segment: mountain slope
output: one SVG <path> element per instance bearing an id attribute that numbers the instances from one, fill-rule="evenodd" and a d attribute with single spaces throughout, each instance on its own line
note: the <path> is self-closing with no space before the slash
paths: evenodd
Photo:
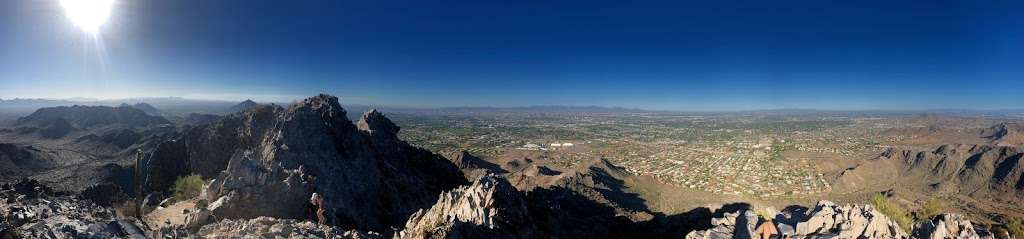
<path id="1" fill-rule="evenodd" d="M 192 173 L 215 179 L 204 193 L 212 203 L 211 209 L 218 218 L 252 218 L 258 216 L 270 216 L 282 218 L 304 218 L 306 203 L 313 191 L 325 196 L 331 223 L 364 229 L 382 231 L 390 226 L 401 225 L 412 213 L 433 203 L 441 192 L 467 183 L 457 168 L 446 159 L 423 149 L 416 148 L 397 138 L 398 127 L 377 111 L 366 112 L 356 124 L 345 118 L 345 111 L 333 96 L 319 95 L 284 108 L 273 106 L 260 106 L 229 116 L 217 123 L 195 127 L 167 139 L 140 161 L 140 183 L 145 193 L 164 193 L 176 177 Z"/>
<path id="2" fill-rule="evenodd" d="M 836 180 L 836 189 L 841 191 L 872 190 L 885 190 L 895 184 L 905 187 L 943 194 L 961 194 L 988 201 L 1024 202 L 1024 165 L 1021 161 L 1024 150 L 1016 147 L 985 145 L 961 145 L 941 145 L 932 150 L 896 149 L 892 148 L 882 153 L 877 159 L 868 161 L 845 171 Z"/>

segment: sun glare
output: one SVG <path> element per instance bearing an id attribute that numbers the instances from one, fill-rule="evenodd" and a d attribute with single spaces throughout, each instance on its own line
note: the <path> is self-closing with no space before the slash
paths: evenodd
<path id="1" fill-rule="evenodd" d="M 92 34 L 96 34 L 104 23 L 108 20 L 114 0 L 59 0 L 60 3 L 69 19 L 78 27 L 85 32 Z"/>

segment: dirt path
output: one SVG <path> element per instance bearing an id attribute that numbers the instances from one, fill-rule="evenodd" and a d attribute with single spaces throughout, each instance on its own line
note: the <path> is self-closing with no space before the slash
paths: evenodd
<path id="1" fill-rule="evenodd" d="M 196 201 L 196 199 L 189 200 L 178 202 L 170 205 L 166 208 L 152 211 L 144 217 L 147 224 L 158 228 L 181 225 L 184 225 L 185 219 L 185 214 L 181 212 L 185 209 L 193 212 Z"/>

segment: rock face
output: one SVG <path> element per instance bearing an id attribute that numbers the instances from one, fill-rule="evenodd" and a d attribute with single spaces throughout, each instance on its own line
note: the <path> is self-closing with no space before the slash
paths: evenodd
<path id="1" fill-rule="evenodd" d="M 986 230 L 976 227 L 968 220 L 964 216 L 957 214 L 942 214 L 928 221 L 922 222 L 917 225 L 913 233 L 914 238 L 942 239 L 946 238 L 965 239 L 971 239 L 994 238 L 993 234 Z"/>
<path id="2" fill-rule="evenodd" d="M 346 238 L 359 239 L 382 238 L 380 234 L 362 232 L 354 230 L 344 230 L 337 227 L 324 226 L 320 226 L 308 221 L 299 221 L 291 219 L 278 219 L 267 217 L 257 217 L 257 218 L 245 220 L 225 220 L 204 226 L 200 229 L 196 235 L 202 238 Z"/>
<path id="3" fill-rule="evenodd" d="M 907 234 L 900 229 L 898 225 L 869 205 L 840 206 L 830 201 L 820 201 L 807 216 L 795 215 L 802 218 L 796 225 L 795 231 L 790 235 L 794 238 L 908 238 Z M 687 234 L 686 238 L 694 239 L 699 238 L 754 238 L 756 226 L 762 223 L 754 213 L 745 210 L 734 213 L 726 213 L 724 217 L 712 219 L 712 229 L 696 231 Z M 776 219 L 776 225 L 784 234 L 787 230 L 782 229 L 793 226 L 781 223 Z M 772 215 L 778 219 L 780 215 Z"/>
<path id="4" fill-rule="evenodd" d="M 213 179 L 202 193 L 211 202 L 209 208 L 217 218 L 254 218 L 260 216 L 283 218 L 308 218 L 307 206 L 311 193 L 316 192 L 326 197 L 328 220 L 332 225 L 344 225 L 364 230 L 383 231 L 392 226 L 401 226 L 414 211 L 430 206 L 443 191 L 468 183 L 456 167 L 443 157 L 409 145 L 397 138 L 398 127 L 377 111 L 366 112 L 357 124 L 349 121 L 344 110 L 333 96 L 319 95 L 284 108 L 273 106 L 258 106 L 241 113 L 228 116 L 220 122 L 196 127 L 161 143 L 161 147 L 145 155 L 139 165 L 142 191 L 166 193 L 175 178 L 192 173 Z"/>
<path id="5" fill-rule="evenodd" d="M 471 185 L 461 187 L 441 195 L 436 204 L 428 210 L 421 210 L 412 215 L 402 231 L 396 233 L 395 238 L 534 238 L 541 237 L 528 214 L 526 202 L 523 195 L 508 183 L 505 179 L 490 175 L 479 179 Z"/>

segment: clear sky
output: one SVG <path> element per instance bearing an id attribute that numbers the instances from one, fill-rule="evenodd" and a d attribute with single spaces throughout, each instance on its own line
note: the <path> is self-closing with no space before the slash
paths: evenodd
<path id="1" fill-rule="evenodd" d="M 843 109 L 1024 108 L 1024 1 L 661 1 L 423 1 L 343 1 L 115 0 L 111 17 L 95 37 L 76 29 L 56 0 L 0 0 L 0 98 L 29 97 L 61 98 L 72 97 L 112 98 L 151 96 L 174 96 L 211 99 L 285 101 L 323 92 L 339 95 L 345 103 L 414 106 L 592 105 L 685 110 L 725 110 L 791 108 Z"/>

